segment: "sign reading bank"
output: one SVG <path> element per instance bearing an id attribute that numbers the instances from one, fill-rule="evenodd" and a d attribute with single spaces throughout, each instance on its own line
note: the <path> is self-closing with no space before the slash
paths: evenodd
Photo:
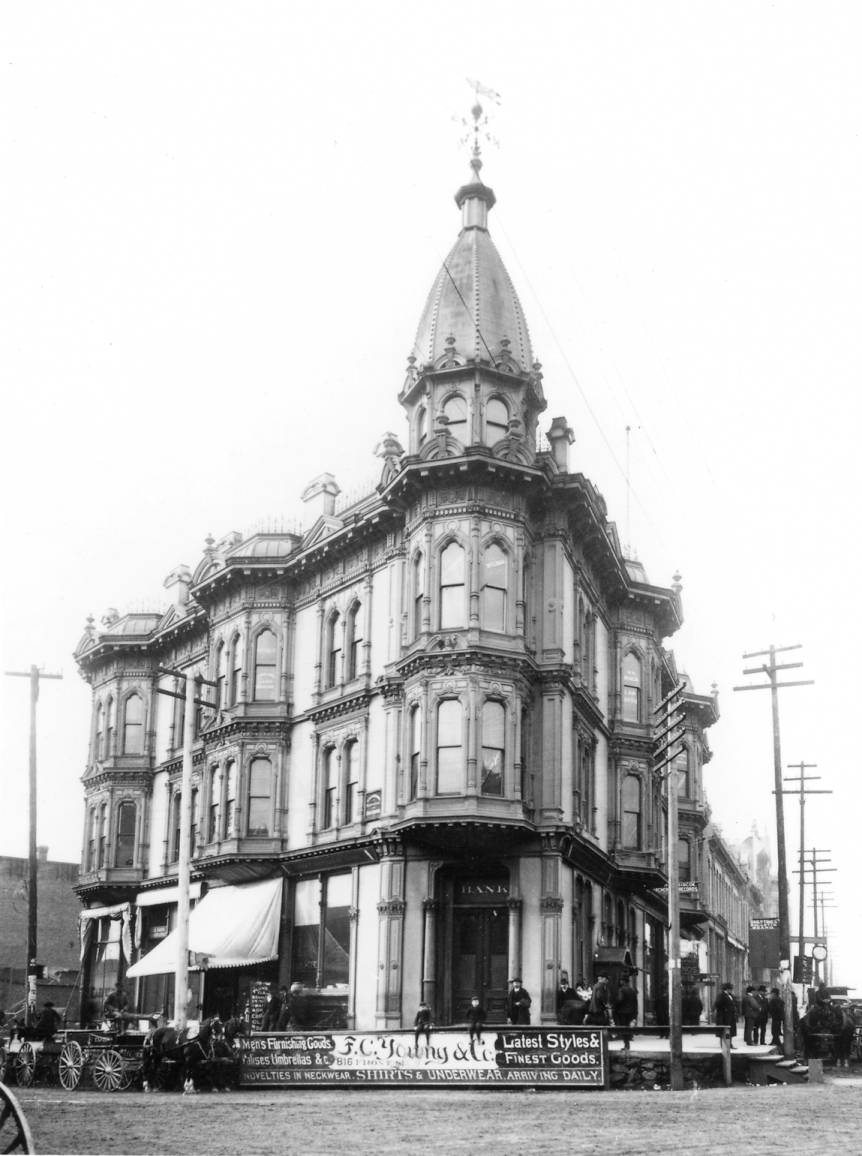
<path id="1" fill-rule="evenodd" d="M 417 1044 L 411 1031 L 266 1034 L 242 1041 L 240 1086 L 427 1085 L 465 1084 L 538 1085 L 592 1089 L 608 1087 L 607 1034 L 594 1029 L 568 1028 L 546 1029 L 485 1029 L 480 1040 L 470 1040 L 468 1033 L 456 1030 L 433 1031 L 427 1044 L 423 1036 Z"/>

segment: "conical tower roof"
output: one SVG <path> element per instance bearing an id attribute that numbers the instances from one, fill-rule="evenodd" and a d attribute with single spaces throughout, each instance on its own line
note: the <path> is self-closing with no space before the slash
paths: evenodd
<path id="1" fill-rule="evenodd" d="M 459 189 L 455 199 L 462 212 L 462 230 L 433 283 L 418 326 L 413 352 L 418 371 L 437 366 L 455 354 L 458 359 L 494 364 L 506 360 L 509 370 L 529 374 L 534 365 L 527 323 L 516 291 L 487 227 L 488 214 L 496 199 L 492 190 L 479 179 L 480 160 L 473 159 L 474 180 Z"/>

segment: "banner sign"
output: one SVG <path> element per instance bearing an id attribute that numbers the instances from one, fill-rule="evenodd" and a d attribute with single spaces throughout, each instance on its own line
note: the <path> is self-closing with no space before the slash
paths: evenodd
<path id="1" fill-rule="evenodd" d="M 750 929 L 759 931 L 770 930 L 776 930 L 780 927 L 778 918 L 756 918 L 750 920 Z"/>
<path id="2" fill-rule="evenodd" d="M 425 1086 L 461 1084 L 540 1085 L 580 1089 L 599 1089 L 608 1087 L 607 1033 L 591 1028 L 504 1028 L 498 1025 L 484 1030 L 481 1041 L 471 1041 L 466 1030 L 432 1031 L 429 1044 L 422 1035 L 417 1047 L 413 1031 L 365 1032 L 273 1033 L 241 1041 L 240 1086 Z"/>

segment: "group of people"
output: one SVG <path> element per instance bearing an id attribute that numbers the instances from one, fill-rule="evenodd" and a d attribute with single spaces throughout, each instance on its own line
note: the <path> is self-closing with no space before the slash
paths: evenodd
<path id="1" fill-rule="evenodd" d="M 770 1046 L 781 1046 L 785 1006 L 778 989 L 773 987 L 768 994 L 766 985 L 762 984 L 756 988 L 752 985 L 747 985 L 741 1008 L 744 1025 L 743 1039 L 746 1045 L 765 1045 L 767 1026 L 771 1027 Z M 733 984 L 728 982 L 723 984 L 715 1003 L 714 1014 L 716 1024 L 730 1028 L 731 1048 L 736 1035 L 739 1011 L 733 992 Z"/>
<path id="2" fill-rule="evenodd" d="M 264 1010 L 261 1025 L 261 1031 L 277 1031 L 302 1030 L 309 1026 L 309 1011 L 308 1000 L 302 982 L 293 982 L 288 989 L 284 984 L 279 987 L 273 984 Z"/>
<path id="3" fill-rule="evenodd" d="M 621 976 L 616 995 L 612 998 L 608 975 L 603 973 L 597 975 L 595 984 L 591 985 L 582 977 L 574 988 L 570 986 L 567 974 L 563 971 L 556 999 L 557 1018 L 560 1023 L 571 1025 L 611 1025 L 627 1027 L 638 1017 L 638 996 L 628 976 Z"/>

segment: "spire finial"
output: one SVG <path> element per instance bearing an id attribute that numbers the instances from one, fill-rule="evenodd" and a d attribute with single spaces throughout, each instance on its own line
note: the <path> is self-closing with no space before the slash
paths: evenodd
<path id="1" fill-rule="evenodd" d="M 491 143 L 497 144 L 496 139 L 487 130 L 488 118 L 480 101 L 480 95 L 493 103 L 500 104 L 501 100 L 500 94 L 477 81 L 468 78 L 467 82 L 473 90 L 475 95 L 475 100 L 471 109 L 472 125 L 463 117 L 461 123 L 470 130 L 462 139 L 462 143 L 466 144 L 472 139 L 470 166 L 473 172 L 473 181 L 481 183 L 480 173 L 483 163 L 481 157 L 481 138 Z"/>

